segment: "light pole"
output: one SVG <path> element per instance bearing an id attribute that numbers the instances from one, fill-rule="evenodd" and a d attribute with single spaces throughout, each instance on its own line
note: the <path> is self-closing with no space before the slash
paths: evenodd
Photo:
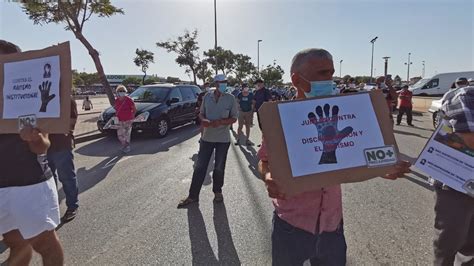
<path id="1" fill-rule="evenodd" d="M 371 66 L 371 70 L 370 83 L 372 83 L 373 73 L 373 64 L 374 48 L 374 44 L 375 42 L 378 38 L 378 36 L 377 36 L 370 41 L 372 44 L 372 53 Z"/>
<path id="2" fill-rule="evenodd" d="M 391 58 L 387 56 L 382 58 L 385 60 L 384 69 L 384 75 L 385 79 L 387 77 L 388 69 L 388 59 Z"/>
<path id="3" fill-rule="evenodd" d="M 260 67 L 259 60 L 259 45 L 261 41 L 262 43 L 262 40 L 258 40 L 257 43 L 257 61 L 258 75 L 260 75 L 260 70 L 259 72 Z"/>
<path id="4" fill-rule="evenodd" d="M 215 26 L 215 42 L 214 49 L 217 49 L 217 15 L 216 4 L 216 0 L 214 0 L 214 18 L 215 22 L 214 20 L 215 24 L 214 22 Z"/>
<path id="5" fill-rule="evenodd" d="M 410 57 L 411 53 L 408 53 L 408 62 L 405 63 L 406 66 L 407 64 L 407 84 L 408 86 L 410 81 L 409 79 L 410 73 L 409 75 L 410 71 L 410 65 L 413 63 L 410 61 Z"/>
<path id="6" fill-rule="evenodd" d="M 343 60 L 341 58 L 340 63 L 340 78 L 342 78 L 342 64 Z"/>
<path id="7" fill-rule="evenodd" d="M 425 73 L 425 61 L 422 61 L 422 67 L 423 65 L 422 72 L 422 76 L 424 79 Z"/>

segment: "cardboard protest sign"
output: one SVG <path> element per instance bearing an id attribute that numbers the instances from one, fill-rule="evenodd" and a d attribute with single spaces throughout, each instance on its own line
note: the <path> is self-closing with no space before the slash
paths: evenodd
<path id="1" fill-rule="evenodd" d="M 455 134 L 445 119 L 434 133 L 422 151 L 415 164 L 417 168 L 439 181 L 458 191 L 465 193 L 474 197 L 474 150 L 465 144 L 461 135 Z"/>
<path id="2" fill-rule="evenodd" d="M 69 42 L 67 42 L 41 50 L 31 51 L 4 55 L 0 55 L 0 133 L 18 133 L 19 129 L 19 125 L 23 125 L 24 117 L 29 116 L 36 118 L 36 124 L 42 131 L 50 133 L 68 133 L 69 129 L 70 111 L 70 102 L 72 83 L 71 60 Z"/>
<path id="3" fill-rule="evenodd" d="M 283 187 L 285 194 L 292 195 L 337 184 L 362 181 L 386 174 L 397 161 L 398 148 L 395 139 L 386 102 L 381 92 L 375 91 L 368 93 L 350 94 L 285 102 L 277 102 L 265 103 L 259 110 L 272 175 Z"/>

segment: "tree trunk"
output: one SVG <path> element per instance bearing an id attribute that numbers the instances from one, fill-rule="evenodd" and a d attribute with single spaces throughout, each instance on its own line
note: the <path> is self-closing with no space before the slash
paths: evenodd
<path id="1" fill-rule="evenodd" d="M 144 75 L 142 79 L 142 85 L 145 85 L 145 79 L 147 75 L 145 71 L 144 72 L 143 71 Z"/>
<path id="2" fill-rule="evenodd" d="M 85 46 L 93 60 L 98 74 L 102 84 L 108 97 L 109 101 L 112 106 L 114 106 L 115 100 L 115 98 L 110 86 L 105 75 L 103 67 L 101 63 L 98 51 L 94 49 L 94 48 L 81 32 L 74 32 L 75 35 L 78 40 Z"/>

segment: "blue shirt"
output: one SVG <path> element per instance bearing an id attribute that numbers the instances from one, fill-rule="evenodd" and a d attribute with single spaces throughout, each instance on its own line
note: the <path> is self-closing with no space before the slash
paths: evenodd
<path id="1" fill-rule="evenodd" d="M 251 93 L 250 93 L 246 96 L 244 96 L 241 92 L 238 96 L 240 108 L 242 112 L 248 112 L 252 111 L 252 104 L 254 99 L 254 95 Z"/>

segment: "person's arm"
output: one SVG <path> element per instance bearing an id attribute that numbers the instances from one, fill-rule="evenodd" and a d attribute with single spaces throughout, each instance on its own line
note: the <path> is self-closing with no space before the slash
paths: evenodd
<path id="1" fill-rule="evenodd" d="M 46 154 L 48 149 L 50 146 L 50 142 L 47 133 L 43 133 L 38 129 L 27 126 L 23 128 L 20 132 L 20 136 L 22 140 L 27 142 L 29 147 L 30 151 L 36 154 Z"/>
<path id="2" fill-rule="evenodd" d="M 210 120 L 208 120 L 205 114 L 205 104 L 206 98 L 208 94 L 206 94 L 202 99 L 201 105 L 200 107 L 199 118 L 201 121 L 201 125 L 204 127 L 209 127 L 210 125 Z"/>
<path id="3" fill-rule="evenodd" d="M 134 101 L 130 98 L 129 97 L 129 102 L 131 105 L 132 114 L 133 114 L 134 116 L 137 111 Z"/>
<path id="4" fill-rule="evenodd" d="M 70 124 L 70 128 L 73 132 L 74 131 L 76 123 L 77 123 L 78 114 L 77 105 L 75 101 L 76 100 L 71 99 L 71 109 Z"/>
<path id="5" fill-rule="evenodd" d="M 89 101 L 91 108 L 92 109 L 93 109 L 93 105 L 91 100 L 89 100 Z"/>

